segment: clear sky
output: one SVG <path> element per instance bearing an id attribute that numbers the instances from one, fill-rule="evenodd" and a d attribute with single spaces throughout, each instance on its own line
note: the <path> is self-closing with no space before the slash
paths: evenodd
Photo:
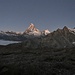
<path id="1" fill-rule="evenodd" d="M 75 0 L 0 0 L 0 30 L 7 31 L 7 30 L 12 31 L 17 31 L 21 32 L 25 31 L 25 30 L 29 25 L 31 23 L 35 24 L 36 28 L 38 28 L 40 30 L 49 29 L 51 31 L 56 30 L 58 28 L 63 28 L 65 25 L 71 28 L 75 27 Z"/>

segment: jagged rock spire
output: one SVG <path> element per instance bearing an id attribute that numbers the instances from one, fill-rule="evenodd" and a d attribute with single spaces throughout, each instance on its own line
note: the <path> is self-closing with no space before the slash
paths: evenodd
<path id="1" fill-rule="evenodd" d="M 29 27 L 26 29 L 24 33 L 34 32 L 35 31 L 39 31 L 35 26 L 33 23 L 30 23 Z"/>
<path id="2" fill-rule="evenodd" d="M 23 34 L 34 35 L 46 35 L 50 33 L 50 31 L 48 29 L 43 31 L 38 30 L 33 23 L 30 23 L 29 27 L 27 28 Z"/>
<path id="3" fill-rule="evenodd" d="M 65 31 L 69 31 L 68 27 L 66 26 L 64 26 L 63 30 Z"/>
<path id="4" fill-rule="evenodd" d="M 34 30 L 35 28 L 34 24 L 32 22 L 28 28 L 30 31 Z"/>

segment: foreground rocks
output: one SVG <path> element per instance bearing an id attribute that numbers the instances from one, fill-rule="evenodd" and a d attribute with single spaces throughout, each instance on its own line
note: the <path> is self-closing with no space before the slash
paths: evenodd
<path id="1" fill-rule="evenodd" d="M 30 48 L 25 48 L 25 46 L 21 45 L 9 45 L 7 46 L 0 46 L 0 75 L 74 75 L 75 73 L 75 48 L 71 48 L 69 49 L 67 48 L 59 49 L 43 48 L 38 48 L 34 49 Z"/>

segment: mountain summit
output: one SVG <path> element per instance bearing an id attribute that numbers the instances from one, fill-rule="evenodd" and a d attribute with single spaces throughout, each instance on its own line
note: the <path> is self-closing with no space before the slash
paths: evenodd
<path id="1" fill-rule="evenodd" d="M 38 37 L 48 35 L 50 33 L 49 30 L 40 31 L 39 28 L 38 30 L 32 22 L 27 29 L 23 32 L 18 32 L 8 31 L 4 32 L 6 31 L 0 31 L 0 39 L 9 40 L 23 40 L 27 38 L 27 37 L 31 38 L 29 37 L 36 37 L 40 36 Z"/>
<path id="2" fill-rule="evenodd" d="M 33 23 L 31 23 L 29 27 L 26 29 L 24 33 L 34 32 L 35 31 L 40 31 L 36 28 L 35 27 Z"/>
<path id="3" fill-rule="evenodd" d="M 27 28 L 23 34 L 31 35 L 40 36 L 41 35 L 41 31 L 36 28 L 33 23 L 31 23 L 28 28 Z"/>
<path id="4" fill-rule="evenodd" d="M 35 26 L 32 22 L 26 30 L 25 30 L 24 34 L 37 36 L 46 35 L 50 33 L 50 31 L 48 30 L 41 31 L 35 27 Z"/>

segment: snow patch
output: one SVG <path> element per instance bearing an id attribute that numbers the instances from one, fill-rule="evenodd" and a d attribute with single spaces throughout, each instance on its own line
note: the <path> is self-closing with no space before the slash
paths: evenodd
<path id="1" fill-rule="evenodd" d="M 49 29 L 45 30 L 45 35 L 49 34 L 51 32 L 48 30 Z"/>

